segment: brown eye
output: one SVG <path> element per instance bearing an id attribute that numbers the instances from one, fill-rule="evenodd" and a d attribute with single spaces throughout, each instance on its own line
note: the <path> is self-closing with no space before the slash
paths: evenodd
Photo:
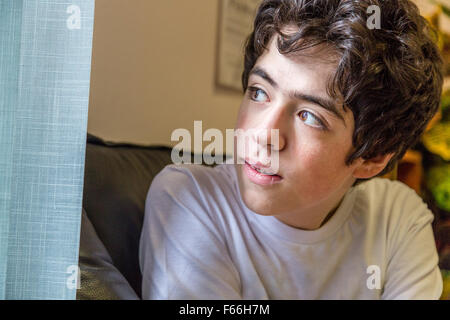
<path id="1" fill-rule="evenodd" d="M 306 115 L 305 117 L 305 112 L 307 111 L 301 111 L 299 114 L 300 117 L 302 121 L 306 121 L 307 119 Z"/>
<path id="2" fill-rule="evenodd" d="M 317 128 L 323 130 L 327 129 L 326 128 L 326 127 L 320 119 L 310 112 L 305 110 L 303 110 L 298 114 L 300 118 L 306 125 Z"/>

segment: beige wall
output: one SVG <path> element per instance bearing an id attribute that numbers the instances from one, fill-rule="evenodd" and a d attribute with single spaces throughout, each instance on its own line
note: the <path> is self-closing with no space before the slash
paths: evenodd
<path id="1" fill-rule="evenodd" d="M 186 128 L 193 132 L 193 120 L 203 120 L 203 131 L 209 128 L 234 128 L 237 113 L 242 97 L 242 93 L 215 88 L 215 73 L 219 0 L 192 0 L 188 1 L 172 0 L 96 0 L 88 131 L 110 141 L 175 145 L 170 140 L 172 131 L 177 128 Z"/>

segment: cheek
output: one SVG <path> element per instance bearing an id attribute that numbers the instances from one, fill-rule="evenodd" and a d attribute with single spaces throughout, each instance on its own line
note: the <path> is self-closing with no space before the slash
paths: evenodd
<path id="1" fill-rule="evenodd" d="M 305 144 L 296 150 L 297 158 L 299 160 L 297 163 L 296 180 L 306 182 L 301 184 L 300 188 L 307 188 L 312 192 L 319 194 L 320 193 L 325 193 L 330 190 L 335 188 L 349 175 L 349 169 L 345 164 L 345 157 L 346 155 L 343 150 L 346 150 L 347 146 L 336 144 L 338 143 L 324 143 L 322 144 L 316 144 L 313 146 Z"/>

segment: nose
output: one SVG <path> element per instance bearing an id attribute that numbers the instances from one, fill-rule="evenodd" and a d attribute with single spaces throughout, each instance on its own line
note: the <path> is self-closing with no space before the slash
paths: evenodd
<path id="1" fill-rule="evenodd" d="M 286 144 L 286 127 L 288 124 L 288 120 L 286 116 L 286 109 L 279 107 L 281 108 L 274 108 L 267 113 L 262 115 L 263 118 L 259 125 L 254 129 L 256 129 L 254 137 L 256 143 L 262 148 L 266 148 L 270 151 L 278 152 L 284 149 Z"/>

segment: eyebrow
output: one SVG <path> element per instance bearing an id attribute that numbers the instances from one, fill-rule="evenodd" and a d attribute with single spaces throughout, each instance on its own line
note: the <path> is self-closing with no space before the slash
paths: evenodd
<path id="1" fill-rule="evenodd" d="M 310 102 L 315 104 L 331 112 L 343 121 L 345 127 L 346 125 L 345 120 L 341 113 L 337 109 L 334 103 L 329 99 L 324 98 L 308 94 L 303 93 L 298 91 L 294 91 L 289 93 L 289 97 L 290 96 L 298 100 L 302 100 Z M 265 70 L 260 67 L 254 67 L 249 74 L 249 78 L 252 75 L 256 75 L 262 78 L 267 81 L 270 85 L 278 90 L 279 86 L 273 79 Z"/>

